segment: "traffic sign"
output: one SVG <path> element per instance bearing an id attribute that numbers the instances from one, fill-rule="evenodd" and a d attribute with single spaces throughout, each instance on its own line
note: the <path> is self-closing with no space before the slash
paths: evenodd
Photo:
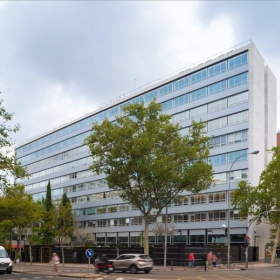
<path id="1" fill-rule="evenodd" d="M 87 254 L 85 255 L 89 258 L 92 258 L 94 254 L 94 251 L 91 249 L 87 249 L 85 253 Z"/>
<path id="2" fill-rule="evenodd" d="M 248 236 L 246 236 L 245 239 L 249 241 L 250 241 L 250 237 Z"/>

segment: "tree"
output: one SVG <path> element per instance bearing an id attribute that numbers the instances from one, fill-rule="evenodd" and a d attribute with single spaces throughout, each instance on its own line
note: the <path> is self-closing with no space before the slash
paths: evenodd
<path id="1" fill-rule="evenodd" d="M 193 122 L 189 136 L 182 136 L 179 131 L 180 127 L 171 123 L 171 116 L 161 114 L 161 105 L 153 101 L 146 108 L 143 104 L 133 104 L 122 107 L 123 115 L 116 118 L 116 122 L 112 123 L 106 119 L 102 124 L 93 124 L 92 133 L 85 142 L 89 145 L 93 159 L 91 170 L 98 174 L 105 173 L 109 188 L 118 191 L 121 198 L 136 206 L 143 215 L 145 224 L 144 237 L 144 251 L 148 255 L 148 229 L 152 211 L 156 208 L 158 216 L 164 207 L 176 196 L 183 191 L 196 193 L 208 188 L 212 182 L 212 167 L 206 162 L 209 154 L 208 139 L 202 132 L 204 124 Z"/>
<path id="2" fill-rule="evenodd" d="M 89 227 L 87 228 L 83 228 L 75 227 L 73 234 L 73 236 L 75 236 L 80 240 L 81 240 L 82 243 L 84 247 L 86 247 L 86 243 L 89 242 L 87 241 L 93 239 L 93 229 Z"/>
<path id="3" fill-rule="evenodd" d="M 46 193 L 46 198 L 42 200 L 43 210 L 42 220 L 41 223 L 41 227 L 38 229 L 39 239 L 37 243 L 45 245 L 52 245 L 54 244 L 55 232 L 55 208 L 52 202 L 51 189 L 50 181 L 49 183 L 48 181 Z"/>
<path id="4" fill-rule="evenodd" d="M 57 224 L 56 231 L 56 237 L 59 243 L 60 243 L 62 254 L 62 262 L 64 266 L 64 247 L 65 243 L 69 243 L 73 234 L 74 230 L 74 224 L 73 226 L 74 221 L 73 218 L 71 202 L 70 201 L 65 192 L 62 197 L 61 201 L 57 208 L 57 212 L 56 217 L 57 217 L 56 226 Z"/>
<path id="5" fill-rule="evenodd" d="M 239 182 L 238 188 L 233 193 L 233 199 L 232 203 L 236 208 L 240 209 L 239 214 L 242 219 L 246 218 L 249 216 L 253 216 L 251 222 L 256 221 L 258 223 L 265 221 L 274 227 L 274 243 L 271 261 L 271 263 L 275 263 L 276 250 L 279 243 L 280 233 L 280 159 L 280 147 L 274 147 L 268 151 L 272 153 L 272 159 L 265 169 L 261 174 L 260 178 L 259 185 L 255 187 L 244 181 Z"/>
<path id="6" fill-rule="evenodd" d="M 15 125 L 14 127 L 9 127 L 8 122 L 12 120 L 13 114 L 7 112 L 3 105 L 3 101 L 1 98 L 0 103 L 0 117 L 1 121 L 0 128 L 0 167 L 1 171 L 0 178 L 0 191 L 11 185 L 11 178 L 23 178 L 27 176 L 27 172 L 15 159 L 14 153 L 12 147 L 14 143 L 10 137 L 10 133 L 15 133 L 19 131 L 19 125 Z"/>
<path id="7" fill-rule="evenodd" d="M 17 240 L 17 244 L 16 257 L 20 254 L 20 249 L 21 239 L 23 235 L 26 236 L 30 235 L 33 224 L 39 221 L 41 217 L 42 212 L 42 208 L 40 204 L 33 201 L 32 195 L 25 193 L 23 185 L 15 185 L 5 189 L 3 194 L 0 198 L 0 221 L 1 225 L 5 225 L 6 230 L 8 235 L 12 234 Z"/>

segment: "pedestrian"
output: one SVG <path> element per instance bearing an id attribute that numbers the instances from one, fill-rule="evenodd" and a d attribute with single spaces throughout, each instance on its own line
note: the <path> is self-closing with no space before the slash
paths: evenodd
<path id="1" fill-rule="evenodd" d="M 207 255 L 207 265 L 208 269 L 212 264 L 212 262 L 213 254 L 211 250 Z"/>
<path id="2" fill-rule="evenodd" d="M 194 252 L 191 252 L 189 255 L 188 260 L 189 258 L 189 265 L 191 268 L 192 269 L 194 267 L 195 263 L 195 259 Z"/>
<path id="3" fill-rule="evenodd" d="M 73 260 L 74 264 L 76 264 L 77 258 L 77 253 L 75 250 L 73 253 Z"/>
<path id="4" fill-rule="evenodd" d="M 57 266 L 60 262 L 60 260 L 57 254 L 55 253 L 53 253 L 52 256 L 52 258 L 50 262 L 51 263 L 53 264 L 53 268 L 52 272 L 58 274 L 58 271 Z"/>
<path id="5" fill-rule="evenodd" d="M 217 256 L 213 254 L 212 259 L 212 264 L 213 268 L 215 268 L 217 263 L 218 257 Z"/>

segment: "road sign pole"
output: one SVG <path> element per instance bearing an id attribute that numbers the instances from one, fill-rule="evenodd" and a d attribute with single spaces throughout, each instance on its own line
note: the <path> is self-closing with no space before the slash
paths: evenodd
<path id="1" fill-rule="evenodd" d="M 88 274 L 90 274 L 90 258 L 88 258 Z"/>

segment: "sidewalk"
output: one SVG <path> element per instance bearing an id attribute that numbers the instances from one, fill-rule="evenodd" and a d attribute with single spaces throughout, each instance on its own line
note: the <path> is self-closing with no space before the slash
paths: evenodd
<path id="1" fill-rule="evenodd" d="M 100 280 L 106 279 L 106 276 L 102 275 L 95 274 L 93 265 L 88 266 L 88 264 L 70 264 L 68 263 L 63 266 L 61 263 L 58 267 L 58 276 L 77 278 L 84 278 Z M 20 273 L 26 273 L 40 275 L 54 275 L 52 272 L 52 265 L 48 263 L 33 263 L 32 265 L 29 263 L 18 263 L 14 264 L 13 271 Z M 255 270 L 274 267 L 279 267 L 279 264 L 273 264 L 261 262 L 249 262 L 247 270 Z M 174 266 L 172 271 L 204 271 L 204 266 L 199 266 L 192 269 L 187 266 Z M 245 263 L 240 264 L 232 263 L 230 270 L 245 270 Z M 213 269 L 214 270 L 228 270 L 226 265 L 222 264 Z M 154 266 L 154 270 L 159 271 L 163 271 L 163 266 Z M 172 269 L 169 265 L 166 270 L 171 271 Z M 210 267 L 210 272 L 212 269 Z M 90 267 L 90 271 L 88 270 Z"/>

